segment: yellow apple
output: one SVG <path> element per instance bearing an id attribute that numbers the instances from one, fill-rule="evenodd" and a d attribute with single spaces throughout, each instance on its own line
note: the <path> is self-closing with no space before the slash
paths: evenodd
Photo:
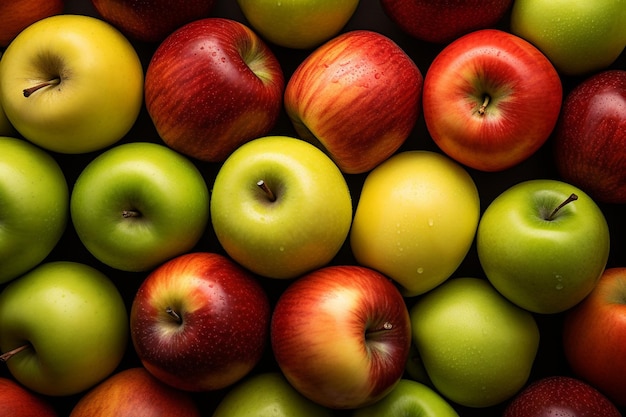
<path id="1" fill-rule="evenodd" d="M 405 151 L 393 156 L 370 172 L 365 180 L 355 214 L 350 235 L 350 242 L 355 259 L 361 264 L 382 272 L 402 286 L 404 296 L 414 296 L 427 292 L 449 278 L 466 256 L 474 239 L 480 215 L 480 203 L 477 188 L 469 173 L 458 164 L 442 154 L 428 151 Z"/>

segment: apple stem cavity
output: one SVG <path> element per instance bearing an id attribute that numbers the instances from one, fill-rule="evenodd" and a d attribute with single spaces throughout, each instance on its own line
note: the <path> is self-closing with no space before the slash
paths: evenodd
<path id="1" fill-rule="evenodd" d="M 177 323 L 182 324 L 182 317 L 172 308 L 168 306 L 165 311 L 166 311 L 167 314 L 174 319 Z"/>
<path id="2" fill-rule="evenodd" d="M 264 180 L 260 180 L 257 182 L 257 186 L 267 195 L 268 199 L 272 202 L 276 201 L 276 197 L 274 193 L 272 191 L 267 185 Z"/>
<path id="3" fill-rule="evenodd" d="M 135 210 L 123 210 L 122 213 L 122 217 L 125 218 L 141 217 L 141 213 L 139 211 Z"/>
<path id="4" fill-rule="evenodd" d="M 552 211 L 552 213 L 548 216 L 547 220 L 549 221 L 553 220 L 557 213 L 566 205 L 578 199 L 578 196 L 574 193 L 571 194 L 571 195 Z"/>
<path id="5" fill-rule="evenodd" d="M 485 94 L 483 101 L 483 102 L 478 110 L 479 115 L 484 115 L 488 106 L 490 102 L 491 98 L 488 94 Z"/>
<path id="6" fill-rule="evenodd" d="M 0 355 L 0 361 L 4 363 L 5 362 L 6 362 L 11 358 L 20 352 L 29 348 L 31 344 L 26 344 L 13 349 L 8 351 Z"/>
<path id="7" fill-rule="evenodd" d="M 43 88 L 50 86 L 56 86 L 60 84 L 61 80 L 57 77 L 45 82 L 36 85 L 29 88 L 23 90 L 23 94 L 26 98 L 30 97 L 33 93 Z"/>

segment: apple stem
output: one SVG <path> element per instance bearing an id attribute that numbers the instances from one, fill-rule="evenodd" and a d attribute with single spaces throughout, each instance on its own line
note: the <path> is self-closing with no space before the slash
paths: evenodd
<path id="1" fill-rule="evenodd" d="M 123 210 L 122 213 L 122 217 L 125 218 L 137 217 L 141 217 L 141 213 L 139 211 L 135 210 Z"/>
<path id="2" fill-rule="evenodd" d="M 2 354 L 1 356 L 0 354 L 0 361 L 4 363 L 5 362 L 6 362 L 12 357 L 22 351 L 30 347 L 30 344 L 25 344 Z"/>
<path id="3" fill-rule="evenodd" d="M 570 203 L 578 199 L 578 197 L 576 194 L 572 193 L 569 197 L 553 210 L 549 217 L 548 216 L 547 220 L 553 220 L 554 217 L 561 208 Z"/>
<path id="4" fill-rule="evenodd" d="M 272 191 L 267 185 L 264 180 L 260 180 L 257 182 L 257 186 L 259 186 L 265 193 L 270 201 L 273 202 L 277 199 L 275 195 Z"/>
<path id="5" fill-rule="evenodd" d="M 180 315 L 172 308 L 168 306 L 165 311 L 170 316 L 177 322 L 180 323 L 182 323 L 182 319 Z"/>
<path id="6" fill-rule="evenodd" d="M 480 107 L 478 111 L 478 112 L 480 115 L 484 115 L 487 107 L 489 105 L 490 101 L 490 96 L 487 94 L 485 94 L 483 102 Z"/>
<path id="7" fill-rule="evenodd" d="M 59 77 L 57 77 L 45 82 L 41 83 L 29 88 L 23 90 L 23 93 L 24 97 L 28 98 L 29 97 L 35 92 L 42 88 L 50 86 L 54 86 L 59 85 L 61 81 Z"/>

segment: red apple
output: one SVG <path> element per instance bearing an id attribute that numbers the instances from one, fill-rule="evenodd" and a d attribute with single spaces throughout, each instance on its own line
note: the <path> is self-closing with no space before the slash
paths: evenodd
<path id="1" fill-rule="evenodd" d="M 293 283 L 280 295 L 274 310 L 271 325 L 271 345 L 278 365 L 289 382 L 303 395 L 313 401 L 327 407 L 335 409 L 355 408 L 373 403 L 389 393 L 402 376 L 409 352 L 411 333 L 408 311 L 403 298 L 399 291 L 388 278 L 371 269 L 358 266 L 328 266 L 309 273 Z"/>
<path id="2" fill-rule="evenodd" d="M 622 406 L 626 405 L 626 267 L 607 268 L 591 293 L 579 304 L 567 312 L 564 323 L 563 332 L 564 353 L 573 372 L 608 396 L 617 404 Z"/>
<path id="3" fill-rule="evenodd" d="M 598 201 L 621 204 L 626 203 L 626 70 L 608 70 L 589 77 L 572 90 L 565 99 L 555 135 L 554 148 L 556 165 L 560 174 L 564 180 L 578 186 L 587 192 Z"/>
<path id="4" fill-rule="evenodd" d="M 196 252 L 179 256 L 163 264 L 149 274 L 136 293 L 130 313 L 131 336 L 136 353 L 148 371 L 162 381 L 176 388 L 189 391 L 204 391 L 220 389 L 232 384 L 248 374 L 259 361 L 267 343 L 269 329 L 270 307 L 268 298 L 260 284 L 253 275 L 228 258 L 218 254 L 203 252 Z"/>
<path id="5" fill-rule="evenodd" d="M 177 29 L 183 25 L 199 19 L 208 17 L 216 0 L 187 0 L 173 4 L 170 0 L 91 0 L 93 5 L 102 18 L 115 26 L 128 36 L 143 42 L 160 42 Z"/>
<path id="6" fill-rule="evenodd" d="M 0 416 L 15 417 L 55 417 L 58 415 L 51 403 L 46 400 L 45 397 L 39 395 L 29 390 L 12 379 L 0 377 Z"/>
<path id="7" fill-rule="evenodd" d="M 405 141 L 412 130 L 421 111 L 422 74 L 410 57 L 395 43 L 384 35 L 372 31 L 358 30 L 345 33 L 330 40 L 311 53 L 296 69 L 287 84 L 285 92 L 285 108 L 299 136 L 320 146 L 324 149 L 344 173 L 362 173 L 370 170 L 393 154 Z"/>
<path id="8" fill-rule="evenodd" d="M 2 0 L 0 3 L 0 48 L 4 48 L 24 29 L 31 24 L 37 21 L 50 16 L 63 13 L 64 7 L 64 0 Z"/>
<path id="9" fill-rule="evenodd" d="M 277 58 L 264 42 L 244 24 L 233 20 L 221 18 L 207 18 L 192 22 L 175 31 L 158 46 L 147 68 L 145 80 L 145 102 L 147 110 L 160 136 L 168 146 L 190 157 L 209 162 L 222 162 L 232 151 L 245 142 L 264 135 L 274 126 L 282 109 L 282 96 L 284 89 L 284 76 Z"/>
<path id="10" fill-rule="evenodd" d="M 143 368 L 136 367 L 134 368 L 127 368 L 111 376 L 89 391 L 80 398 L 71 411 L 70 417 L 149 417 L 172 416 L 200 417 L 200 412 L 190 393 L 176 389 L 159 381 Z"/>
<path id="11" fill-rule="evenodd" d="M 584 382 L 574 378 L 565 376 L 553 376 L 540 379 L 531 384 L 518 394 L 506 408 L 503 417 L 545 417 L 552 416 L 575 417 L 621 417 L 621 413 L 617 409 L 613 403 L 597 390 Z"/>
<path id="12" fill-rule="evenodd" d="M 548 59 L 530 43 L 510 33 L 493 29 L 484 29 L 462 36 L 445 47 L 434 59 L 425 77 L 423 101 L 425 122 L 428 130 L 435 143 L 449 156 L 467 166 L 484 171 L 500 171 L 511 167 L 521 162 L 537 151 L 546 141 L 556 125 L 562 101 L 562 85 L 558 74 Z"/>
<path id="13" fill-rule="evenodd" d="M 380 0 L 383 10 L 403 31 L 420 40 L 436 43 L 447 43 L 463 35 L 475 30 L 490 28 L 499 22 L 510 8 L 513 0 Z"/>

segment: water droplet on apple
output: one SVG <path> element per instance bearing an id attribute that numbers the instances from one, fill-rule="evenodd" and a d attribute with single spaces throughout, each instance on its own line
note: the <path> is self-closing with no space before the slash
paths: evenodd
<path id="1" fill-rule="evenodd" d="M 564 287 L 562 283 L 558 283 L 555 288 L 557 289 L 555 290 L 562 290 Z"/>
<path id="2" fill-rule="evenodd" d="M 423 267 L 419 267 L 417 270 L 417 271 L 418 274 L 422 274 L 424 272 L 424 268 Z"/>
<path id="3" fill-rule="evenodd" d="M 383 324 L 383 328 L 386 330 L 390 330 L 394 327 L 393 326 L 390 322 L 386 322 Z"/>
<path id="4" fill-rule="evenodd" d="M 428 221 L 428 225 L 432 227 L 434 224 L 434 220 L 431 218 L 429 218 Z"/>

